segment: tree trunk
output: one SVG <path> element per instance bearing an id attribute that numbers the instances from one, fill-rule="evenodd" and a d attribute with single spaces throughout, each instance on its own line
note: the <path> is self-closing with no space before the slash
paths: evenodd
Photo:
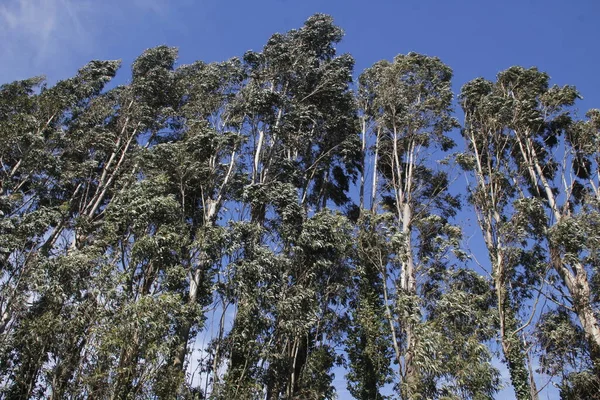
<path id="1" fill-rule="evenodd" d="M 595 373 L 600 380 L 600 327 L 591 303 L 591 290 L 586 270 L 578 261 L 573 265 L 574 275 L 568 268 L 565 261 L 561 257 L 558 249 L 552 247 L 550 251 L 553 265 L 555 269 L 562 278 L 573 302 L 574 310 L 585 333 L 586 339 L 589 345 Z"/>
<path id="2" fill-rule="evenodd" d="M 522 343 L 516 332 L 517 328 L 517 322 L 515 318 L 515 312 L 510 304 L 509 297 L 506 290 L 505 273 L 503 262 L 504 262 L 503 252 L 499 251 L 495 262 L 494 271 L 493 275 L 500 322 L 500 336 L 503 353 L 506 361 L 510 376 L 511 383 L 514 389 L 517 400 L 534 400 L 531 395 L 537 391 L 531 384 L 535 385 L 533 377 L 529 375 L 526 360 L 526 355 L 522 346 Z"/>

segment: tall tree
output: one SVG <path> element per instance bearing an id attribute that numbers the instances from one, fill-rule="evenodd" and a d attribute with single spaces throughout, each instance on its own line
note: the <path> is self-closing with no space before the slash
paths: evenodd
<path id="1" fill-rule="evenodd" d="M 72 370 L 62 366 L 76 362 L 81 320 L 70 320 L 69 313 L 76 315 L 86 312 L 87 305 L 78 301 L 86 285 L 76 279 L 79 272 L 85 274 L 85 263 L 76 263 L 75 219 L 77 208 L 73 205 L 80 199 L 83 183 L 73 181 L 73 171 L 79 169 L 81 160 L 73 160 L 70 156 L 78 140 L 71 141 L 72 132 L 64 128 L 75 124 L 89 104 L 98 98 L 103 87 L 114 75 L 119 65 L 116 61 L 94 61 L 82 68 L 76 77 L 60 82 L 52 88 L 43 87 L 36 93 L 34 88 L 43 81 L 36 79 L 1 86 L 2 115 L 0 119 L 0 133 L 3 137 L 1 191 L 3 217 L 2 222 L 2 321 L 0 325 L 3 346 L 7 351 L 3 353 L 3 373 L 8 375 L 11 383 L 7 390 L 9 396 L 28 397 L 45 391 L 56 377 L 70 378 Z M 54 334 L 64 337 L 65 345 L 52 346 Z M 54 379 L 46 364 L 53 358 L 56 365 Z M 65 234 L 65 242 L 59 242 L 60 234 Z"/>
<path id="2" fill-rule="evenodd" d="M 353 61 L 349 55 L 336 56 L 334 45 L 342 38 L 342 31 L 333 24 L 331 17 L 316 14 L 307 20 L 302 29 L 272 36 L 261 53 L 250 52 L 245 55 L 249 78 L 239 97 L 238 113 L 245 116 L 244 129 L 249 139 L 246 146 L 249 175 L 242 200 L 250 205 L 250 223 L 254 228 L 244 227 L 246 234 L 252 233 L 255 241 L 244 248 L 244 260 L 236 268 L 236 286 L 240 288 L 237 315 L 230 337 L 232 344 L 231 360 L 227 374 L 229 384 L 238 387 L 232 382 L 244 378 L 250 379 L 247 383 L 264 381 L 268 399 L 279 396 L 294 397 L 301 389 L 300 378 L 310 365 L 310 353 L 316 351 L 317 336 L 325 325 L 325 321 L 313 320 L 300 331 L 282 328 L 288 324 L 297 325 L 300 321 L 285 321 L 293 315 L 280 312 L 296 296 L 306 296 L 317 282 L 312 278 L 305 277 L 295 250 L 304 229 L 308 229 L 313 211 L 324 209 L 330 201 L 338 205 L 346 203 L 350 180 L 357 169 L 358 143 L 354 130 L 354 103 L 349 90 Z M 325 312 L 332 295 L 324 297 L 321 307 Z M 263 343 L 264 349 L 248 349 L 254 343 Z M 267 294 L 276 298 L 266 298 L 262 305 L 256 301 Z M 255 369 L 258 362 L 264 364 L 265 370 Z M 256 324 L 263 314 L 264 325 Z M 338 285 L 334 279 L 327 285 Z M 263 294 L 253 293 L 259 287 Z"/>
<path id="3" fill-rule="evenodd" d="M 559 307 L 573 312 L 583 330 L 596 376 L 598 361 L 599 326 L 593 303 L 592 286 L 594 272 L 595 242 L 592 235 L 589 239 L 574 232 L 588 232 L 595 215 L 593 199 L 597 197 L 598 177 L 592 173 L 597 157 L 597 148 L 593 148 L 597 135 L 593 111 L 589 114 L 590 122 L 573 122 L 570 109 L 579 95 L 573 86 L 550 87 L 548 75 L 534 68 L 513 67 L 498 74 L 496 83 L 476 80 L 466 88 L 475 96 L 462 92 L 474 102 L 466 108 L 494 122 L 496 131 L 502 131 L 507 152 L 502 155 L 497 154 L 494 159 L 512 167 L 510 178 L 514 186 L 513 193 L 516 198 L 515 209 L 521 214 L 523 219 L 530 221 L 531 231 L 538 236 L 542 235 L 547 250 L 546 257 L 554 272 L 549 278 L 552 299 L 560 298 Z M 537 254 L 538 260 L 544 255 Z"/>
<path id="4" fill-rule="evenodd" d="M 371 264 L 380 276 L 371 282 L 382 289 L 381 297 L 395 361 L 398 365 L 397 386 L 403 398 L 432 397 L 443 396 L 442 392 L 440 382 L 449 378 L 436 361 L 441 359 L 439 354 L 431 350 L 444 341 L 436 332 L 433 314 L 427 312 L 427 287 L 440 277 L 430 273 L 437 270 L 443 277 L 451 268 L 451 249 L 457 249 L 460 230 L 452 226 L 450 221 L 459 205 L 457 198 L 448 193 L 449 181 L 447 172 L 434 166 L 430 158 L 434 148 L 445 152 L 455 144 L 446 134 L 458 124 L 451 114 L 452 91 L 451 86 L 452 71 L 437 58 L 410 53 L 397 56 L 393 62 L 381 61 L 365 72 L 360 78 L 359 101 L 362 106 L 363 153 L 365 149 L 369 130 L 374 141 L 374 154 L 370 203 L 373 211 L 379 211 L 378 203 L 384 212 L 381 216 L 371 216 L 363 210 L 364 221 L 368 221 L 367 230 L 378 236 L 376 246 L 359 243 L 359 259 L 364 259 L 363 269 Z M 482 388 L 474 389 L 476 393 L 494 393 L 494 375 L 493 368 L 487 375 L 490 379 Z M 372 393 L 385 379 L 385 366 L 379 374 L 379 383 L 370 383 Z M 485 366 L 489 355 L 485 351 L 474 357 Z M 446 341 L 449 356 L 456 353 L 450 343 Z M 368 362 L 372 357 L 360 356 L 356 362 Z M 364 209 L 364 187 L 361 191 L 361 202 Z M 367 382 L 360 382 L 357 387 L 366 387 Z"/>
<path id="5" fill-rule="evenodd" d="M 506 129 L 506 124 L 511 118 L 510 108 L 494 93 L 494 84 L 482 79 L 476 79 L 463 86 L 460 99 L 465 116 L 463 135 L 466 140 L 467 151 L 459 160 L 465 169 L 474 173 L 475 180 L 470 189 L 470 201 L 475 209 L 479 225 L 483 233 L 491 264 L 491 272 L 499 319 L 499 334 L 503 352 L 510 374 L 512 384 L 519 399 L 537 399 L 535 383 L 527 368 L 526 355 L 520 333 L 525 327 L 518 317 L 520 309 L 531 290 L 530 284 L 536 284 L 538 270 L 534 257 L 526 257 L 528 241 L 541 233 L 536 219 L 543 215 L 540 203 L 534 200 L 518 202 L 518 166 L 512 160 L 512 154 L 515 149 L 515 142 Z M 531 251 L 539 253 L 539 246 L 534 246 Z M 529 221 L 534 221 L 535 226 L 530 230 Z"/>
<path id="6" fill-rule="evenodd" d="M 181 204 L 182 212 L 181 219 L 188 224 L 188 240 L 180 245 L 185 258 L 181 261 L 186 270 L 187 278 L 182 295 L 186 302 L 184 317 L 177 328 L 176 348 L 170 361 L 174 371 L 183 376 L 189 340 L 193 338 L 192 330 L 203 317 L 205 311 L 202 306 L 207 304 L 212 296 L 211 292 L 214 272 L 222 256 L 223 229 L 218 225 L 218 217 L 225 202 L 230 198 L 237 170 L 238 156 L 243 139 L 239 132 L 239 121 L 235 121 L 228 107 L 245 76 L 238 60 L 234 59 L 227 62 L 207 65 L 201 62 L 179 68 L 176 72 L 177 85 L 181 91 L 181 106 L 178 118 L 180 124 L 169 138 L 169 142 L 159 145 L 154 152 L 156 158 L 153 165 L 157 170 L 164 169 L 165 163 L 172 163 L 172 169 L 166 171 L 173 186 L 171 190 Z"/>

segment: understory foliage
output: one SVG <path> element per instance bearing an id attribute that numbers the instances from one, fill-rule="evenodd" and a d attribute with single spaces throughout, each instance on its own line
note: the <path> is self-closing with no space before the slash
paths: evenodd
<path id="1" fill-rule="evenodd" d="M 162 46 L 147 50 L 134 61 L 127 85 L 110 84 L 120 67 L 120 61 L 92 61 L 71 78 L 49 86 L 41 77 L 0 85 L 0 397 L 8 399 L 333 399 L 345 388 L 355 399 L 491 399 L 505 385 L 513 387 L 517 399 L 534 399 L 550 383 L 564 399 L 599 398 L 600 389 L 600 262 L 600 110 L 591 110 L 581 119 L 573 109 L 579 94 L 572 86 L 550 86 L 550 76 L 534 68 L 511 67 L 493 81 L 477 78 L 463 86 L 457 103 L 464 113 L 462 128 L 455 113 L 451 68 L 435 57 L 410 52 L 374 64 L 353 81 L 354 59 L 335 50 L 344 33 L 329 16 L 316 14 L 300 28 L 272 36 L 262 50 L 221 62 L 177 65 L 177 49 Z M 462 231 L 468 218 L 478 222 L 480 249 L 466 248 Z M 461 172 L 468 180 L 466 191 L 455 181 Z M 501 377 L 498 363 L 505 363 L 510 376 Z"/>

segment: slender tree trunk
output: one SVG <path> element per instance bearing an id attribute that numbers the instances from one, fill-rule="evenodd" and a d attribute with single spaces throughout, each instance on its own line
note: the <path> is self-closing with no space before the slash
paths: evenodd
<path id="1" fill-rule="evenodd" d="M 122 399 L 126 400 L 133 388 L 133 380 L 135 376 L 135 367 L 137 366 L 139 343 L 139 333 L 137 330 L 131 339 L 130 343 L 122 350 L 118 368 L 118 374 L 110 400 Z"/>
<path id="2" fill-rule="evenodd" d="M 587 273 L 584 267 L 578 260 L 571 264 L 573 272 L 569 268 L 568 262 L 560 257 L 559 251 L 551 244 L 550 255 L 554 268 L 563 280 L 573 302 L 575 312 L 586 335 L 586 339 L 590 347 L 596 374 L 600 377 L 600 326 L 594 312 L 590 301 L 591 297 L 591 291 Z M 567 218 L 559 209 L 556 196 L 543 172 L 535 147 L 527 131 L 525 135 L 526 139 L 521 139 L 521 134 L 517 131 L 516 134 L 522 155 L 527 162 L 529 172 L 534 182 L 541 181 L 545 196 L 556 224 Z"/>
<path id="3" fill-rule="evenodd" d="M 517 323 L 515 312 L 511 306 L 509 296 L 507 292 L 504 261 L 504 255 L 501 249 L 502 245 L 498 242 L 496 249 L 489 249 L 491 254 L 496 253 L 496 257 L 492 257 L 493 265 L 493 276 L 500 323 L 500 337 L 503 353 L 506 360 L 512 385 L 514 389 L 517 400 L 535 400 L 531 393 L 536 393 L 535 383 L 527 368 L 526 355 L 519 337 L 517 333 Z M 490 237 L 491 233 L 486 236 Z"/>
<path id="4" fill-rule="evenodd" d="M 236 149 L 231 151 L 229 165 L 225 176 L 219 187 L 215 197 L 203 199 L 204 212 L 203 219 L 204 227 L 211 228 L 215 226 L 218 213 L 224 198 L 224 193 L 231 179 L 236 160 Z M 190 317 L 185 317 L 178 329 L 174 354 L 171 364 L 174 373 L 179 376 L 175 381 L 180 381 L 183 376 L 183 372 L 185 365 L 185 360 L 188 350 L 188 343 L 190 339 L 190 334 L 195 320 L 195 316 Z M 197 306 L 200 289 L 206 276 L 206 271 L 210 270 L 211 262 L 206 255 L 201 254 L 195 269 L 190 266 L 189 277 L 188 307 L 191 311 Z M 196 227 L 194 225 L 191 234 L 196 235 Z M 215 168 L 217 166 L 213 165 L 211 167 Z"/>
<path id="5" fill-rule="evenodd" d="M 574 310 L 585 333 L 586 339 L 590 347 L 590 351 L 595 373 L 600 380 L 600 327 L 591 303 L 591 291 L 586 270 L 578 261 L 573 267 L 576 274 L 571 272 L 555 247 L 551 247 L 551 255 L 552 263 L 555 269 L 562 278 L 573 302 Z"/>
<path id="6" fill-rule="evenodd" d="M 370 204 L 371 212 L 374 212 L 376 208 L 376 201 L 378 178 L 378 164 L 380 141 L 380 128 L 377 129 L 375 148 L 375 153 L 373 159 L 373 173 L 371 193 L 371 200 Z"/>
<path id="7" fill-rule="evenodd" d="M 359 200 L 359 208 L 362 214 L 365 205 L 365 176 L 366 172 L 365 170 L 366 166 L 367 148 L 367 143 L 366 120 L 364 119 L 360 122 L 362 123 L 361 142 L 361 168 L 362 172 L 360 175 Z"/>
<path id="8" fill-rule="evenodd" d="M 394 181 L 398 219 L 404 242 L 400 252 L 401 269 L 400 290 L 403 296 L 411 298 L 416 295 L 416 272 L 414 262 L 412 235 L 412 225 L 413 211 L 411 201 L 412 194 L 413 164 L 415 157 L 415 148 L 412 142 L 405 156 L 405 164 L 403 170 L 400 155 L 398 132 L 394 126 L 393 141 L 393 161 Z M 403 382 L 403 398 L 411 399 L 416 393 L 418 382 L 418 372 L 414 364 L 415 342 L 414 326 L 409 322 L 411 318 L 401 321 L 405 339 Z"/>
<path id="9" fill-rule="evenodd" d="M 527 368 L 526 357 L 521 341 L 516 333 L 517 327 L 516 313 L 512 307 L 507 289 L 505 260 L 503 239 L 498 235 L 499 225 L 503 223 L 499 208 L 501 197 L 506 195 L 495 177 L 499 168 L 493 164 L 494 160 L 500 162 L 508 144 L 507 139 L 503 139 L 499 133 L 492 130 L 488 134 L 486 139 L 491 141 L 483 144 L 478 143 L 475 134 L 471 133 L 468 138 L 476 160 L 475 173 L 478 188 L 481 192 L 481 199 L 475 205 L 479 225 L 482 231 L 492 266 L 492 275 L 500 325 L 499 333 L 501 345 L 517 400 L 535 400 L 531 393 L 536 393 L 535 383 Z M 491 154 L 485 153 L 491 150 Z"/>
<path id="10" fill-rule="evenodd" d="M 411 233 L 412 209 L 408 203 L 403 206 L 402 227 L 405 242 L 402 266 L 402 277 L 401 288 L 405 295 L 411 297 L 416 296 L 416 273 L 414 263 Z M 404 358 L 404 374 L 406 393 L 406 398 L 411 399 L 416 393 L 415 391 L 418 385 L 418 377 L 419 373 L 414 364 L 414 355 L 416 343 L 416 338 L 414 332 L 414 327 L 409 318 L 408 320 L 403 322 L 406 348 Z"/>

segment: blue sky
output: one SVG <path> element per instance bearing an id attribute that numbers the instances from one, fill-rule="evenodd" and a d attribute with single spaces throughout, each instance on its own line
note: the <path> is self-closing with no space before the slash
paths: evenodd
<path id="1" fill-rule="evenodd" d="M 589 108 L 600 107 L 599 41 L 600 37 L 600 2 L 596 0 L 496 0 L 407 0 L 403 1 L 311 0 L 198 0 L 0 0 L 0 83 L 44 74 L 51 82 L 71 76 L 90 59 L 122 59 L 127 72 L 134 58 L 147 48 L 162 44 L 179 47 L 181 64 L 196 60 L 217 61 L 241 55 L 248 49 L 259 50 L 271 34 L 299 27 L 307 17 L 316 12 L 330 13 L 347 33 L 339 52 L 349 52 L 355 57 L 357 74 L 377 61 L 412 51 L 438 56 L 455 70 L 454 86 L 456 93 L 464 83 L 478 76 L 493 79 L 496 73 L 513 65 L 536 66 L 550 74 L 553 84 L 575 84 L 585 98 L 578 104 L 580 116 Z M 498 398 L 512 399 L 512 391 L 501 393 Z M 556 392 L 550 392 L 542 398 L 553 398 Z M 128 79 L 125 72 L 118 80 Z"/>
<path id="2" fill-rule="evenodd" d="M 316 12 L 330 13 L 347 34 L 338 50 L 354 54 L 357 73 L 383 58 L 391 59 L 395 54 L 413 51 L 438 56 L 455 70 L 455 86 L 458 90 L 463 83 L 478 76 L 492 78 L 499 71 L 513 65 L 536 66 L 548 71 L 557 84 L 575 84 L 586 98 L 580 103 L 583 109 L 600 105 L 600 77 L 597 73 L 600 3 L 594 0 L 509 0 L 499 1 L 477 0 L 407 0 L 403 1 L 313 0 L 223 0 L 0 0 L 0 82 L 43 74 L 51 81 L 69 76 L 90 59 L 123 59 L 125 68 L 146 48 L 161 44 L 180 47 L 180 62 L 187 63 L 195 60 L 216 61 L 243 54 L 248 49 L 259 50 L 271 34 L 299 27 L 308 16 Z"/>

